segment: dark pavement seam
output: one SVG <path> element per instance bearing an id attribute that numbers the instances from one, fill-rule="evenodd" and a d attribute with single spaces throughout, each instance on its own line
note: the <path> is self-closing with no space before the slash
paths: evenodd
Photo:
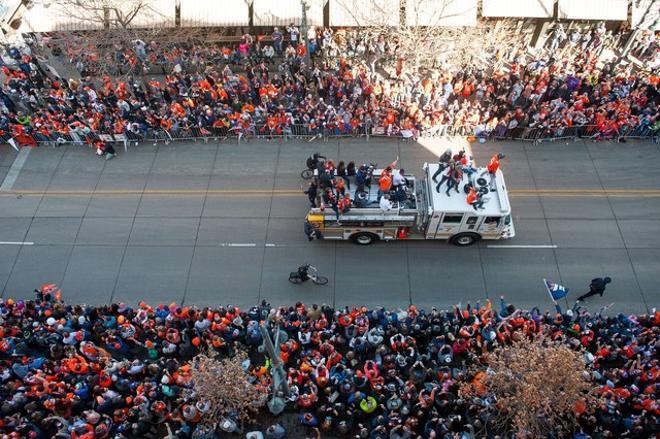
<path id="1" fill-rule="evenodd" d="M 333 288 L 332 305 L 333 309 L 336 308 L 336 303 L 337 281 L 337 247 L 338 243 L 336 240 L 333 244 L 334 258 Z"/>
<path id="2" fill-rule="evenodd" d="M 406 251 L 407 273 L 407 277 L 409 297 L 409 304 L 413 304 L 412 291 L 412 286 L 410 272 L 409 244 L 406 241 L 405 246 Z M 401 140 L 398 138 L 397 145 L 397 158 L 401 158 Z M 399 165 L 399 169 L 405 169 L 403 166 L 403 160 L 401 159 Z"/>
<path id="3" fill-rule="evenodd" d="M 407 274 L 407 278 L 409 297 L 409 302 L 408 300 L 409 305 L 413 304 L 412 295 L 412 288 L 410 270 L 410 269 L 409 246 L 407 242 L 404 243 L 406 252 Z"/>
<path id="4" fill-rule="evenodd" d="M 14 270 L 22 252 L 24 246 L 21 246 L 18 251 L 13 261 L 12 266 L 5 282 L 3 286 L 2 293 L 0 297 L 4 298 L 6 290 L 12 277 Z M 42 194 L 33 215 L 30 219 L 30 223 L 26 230 L 23 240 L 24 242 L 27 237 L 41 205 L 45 196 Z M 49 189 L 54 179 L 55 174 L 61 163 L 69 147 L 65 147 L 60 157 L 54 170 L 51 175 L 45 192 Z"/>
<path id="5" fill-rule="evenodd" d="M 607 201 L 619 233 L 632 271 L 638 288 L 648 314 L 649 310 L 649 306 L 644 294 L 644 292 L 640 281 L 626 241 L 615 211 L 612 205 L 610 197 L 606 196 Z M 594 159 L 588 146 L 584 141 L 586 150 L 599 182 L 602 188 L 605 189 L 603 182 L 598 169 L 595 164 Z"/>
<path id="6" fill-rule="evenodd" d="M 262 299 L 261 294 L 262 294 L 263 274 L 265 263 L 266 255 L 266 251 L 267 247 L 265 245 L 262 254 L 261 269 L 260 267 L 258 294 L 257 303 L 260 303 Z M 282 145 L 282 141 L 274 142 L 272 143 L 277 143 L 277 154 L 273 171 L 273 179 L 272 190 L 274 191 L 276 187 L 277 173 L 279 165 Z M 268 217 L 266 218 L 265 231 L 265 240 L 268 241 L 268 233 L 270 221 L 270 216 L 272 212 L 273 203 L 274 197 L 271 192 L 269 203 Z"/>
<path id="7" fill-rule="evenodd" d="M 97 190 L 101 180 L 101 176 L 106 168 L 107 160 L 103 159 L 103 165 L 95 184 L 91 195 L 88 200 L 79 223 L 73 242 L 74 243 L 71 247 L 65 267 L 63 273 L 60 285 L 63 286 L 66 276 L 72 257 L 73 253 L 75 249 L 75 244 L 82 228 L 82 224 L 84 221 L 95 192 Z"/>
<path id="8" fill-rule="evenodd" d="M 183 296 L 181 302 L 181 306 L 184 305 L 187 297 L 190 280 L 197 247 L 199 232 L 201 226 L 201 222 L 208 197 L 208 193 L 214 173 L 220 148 L 219 142 L 216 142 L 216 148 L 212 166 L 208 176 L 206 190 L 199 217 L 194 217 L 198 219 L 193 250 L 185 282 Z"/>
<path id="9" fill-rule="evenodd" d="M 334 260 L 333 286 L 332 307 L 335 308 L 336 306 L 336 299 L 338 278 L 337 275 L 338 271 L 337 262 L 338 264 L 337 252 L 337 248 L 340 243 L 341 242 L 335 241 L 333 242 Z M 341 139 L 337 139 L 337 159 L 341 161 L 341 149 L 342 143 Z"/>
<path id="10" fill-rule="evenodd" d="M 130 241 L 138 211 L 142 202 L 143 196 L 141 193 L 131 224 L 131 228 L 125 245 L 120 259 L 109 303 L 113 303 L 116 290 L 118 283 L 122 270 L 122 268 Z M 146 178 L 143 185 L 142 192 L 146 189 L 157 157 L 160 149 L 160 144 L 156 145 L 156 150 L 153 156 Z M 100 179 L 103 177 L 101 175 Z"/>
<path id="11" fill-rule="evenodd" d="M 553 245 L 555 244 L 549 224 L 545 207 L 540 196 L 538 194 L 537 197 L 543 218 L 550 238 L 550 244 Z M 534 185 L 534 187 L 538 192 L 539 188 L 536 179 L 534 175 L 534 170 L 531 164 L 527 148 L 529 144 L 523 144 L 523 149 L 525 156 L 530 172 L 531 179 Z M 556 248 L 553 248 L 552 251 L 556 266 L 559 278 L 559 282 L 562 284 L 564 283 L 562 277 L 561 271 L 557 254 Z"/>
<path id="12" fill-rule="evenodd" d="M 487 300 L 488 298 L 489 300 L 489 294 L 487 280 L 486 275 L 483 258 L 482 251 L 482 246 L 480 242 L 477 246 L 478 256 L 479 256 L 480 266 L 484 288 L 484 292 Z"/>

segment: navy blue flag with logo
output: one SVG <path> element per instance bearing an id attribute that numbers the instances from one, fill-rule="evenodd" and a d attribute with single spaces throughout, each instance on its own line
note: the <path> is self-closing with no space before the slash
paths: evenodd
<path id="1" fill-rule="evenodd" d="M 555 302 L 559 299 L 563 298 L 567 296 L 569 290 L 563 286 L 559 284 L 548 281 L 544 278 L 544 282 L 548 291 L 552 298 Z"/>

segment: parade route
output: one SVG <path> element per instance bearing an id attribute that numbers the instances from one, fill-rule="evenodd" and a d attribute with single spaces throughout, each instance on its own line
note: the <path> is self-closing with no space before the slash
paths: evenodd
<path id="1" fill-rule="evenodd" d="M 557 142 L 537 145 L 509 142 L 475 144 L 473 152 L 478 163 L 485 163 L 496 151 L 506 153 L 502 166 L 510 193 L 516 237 L 507 241 L 485 241 L 466 249 L 435 241 L 389 242 L 361 248 L 349 242 L 308 242 L 301 227 L 308 205 L 300 174 L 307 156 L 316 149 L 332 159 L 385 164 L 400 156 L 400 166 L 419 176 L 423 162 L 437 160 L 436 147 L 384 139 L 344 139 L 312 143 L 301 141 L 180 143 L 136 146 L 109 162 L 96 158 L 91 149 L 76 146 L 42 147 L 26 153 L 18 171 L 15 162 L 19 156 L 9 145 L 0 147 L 0 282 L 3 297 L 28 298 L 42 282 L 59 283 L 68 302 L 104 303 L 121 301 L 176 302 L 203 305 L 232 304 L 247 306 L 265 298 L 275 304 L 296 302 L 395 307 L 413 303 L 425 307 L 446 307 L 461 301 L 506 298 L 520 306 L 550 303 L 541 281 L 544 277 L 569 287 L 573 298 L 585 292 L 591 278 L 609 274 L 614 279 L 604 297 L 590 298 L 586 305 L 593 309 L 614 302 L 613 310 L 641 313 L 659 304 L 660 293 L 654 278 L 660 270 L 660 176 L 650 170 L 660 166 L 660 148 L 657 144 L 637 142 L 625 143 Z M 288 273 L 307 261 L 331 279 L 327 286 L 292 285 L 287 281 Z"/>

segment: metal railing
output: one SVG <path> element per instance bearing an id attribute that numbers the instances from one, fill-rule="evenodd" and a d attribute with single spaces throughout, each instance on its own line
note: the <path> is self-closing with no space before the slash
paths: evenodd
<path id="1" fill-rule="evenodd" d="M 64 144 L 91 145 L 98 140 L 121 143 L 127 151 L 129 146 L 147 142 L 168 144 L 177 141 L 221 141 L 235 138 L 239 143 L 253 138 L 262 139 L 287 139 L 327 140 L 333 138 L 349 137 L 356 138 L 364 137 L 368 140 L 372 137 L 395 138 L 406 140 L 414 140 L 431 137 L 466 137 L 470 140 L 513 140 L 529 142 L 536 144 L 561 140 L 591 139 L 596 141 L 601 140 L 647 139 L 658 142 L 660 134 L 659 130 L 644 124 L 636 127 L 626 126 L 616 129 L 591 125 L 583 125 L 568 127 L 522 127 L 508 128 L 499 126 L 491 130 L 479 130 L 448 125 L 441 125 L 420 129 L 401 129 L 395 126 L 372 126 L 366 125 L 352 126 L 296 124 L 279 125 L 259 124 L 212 127 L 177 127 L 168 130 L 161 128 L 145 128 L 141 130 L 129 131 L 119 134 L 94 132 L 88 129 L 78 129 L 65 132 L 35 132 L 27 129 L 18 135 L 12 135 L 6 132 L 0 133 L 0 143 L 9 143 L 16 147 L 39 144 L 55 146 Z"/>
<path id="2" fill-rule="evenodd" d="M 482 137 L 487 139 L 527 141 L 536 144 L 561 140 L 571 140 L 588 139 L 596 141 L 609 140 L 621 141 L 628 138 L 647 139 L 657 142 L 660 135 L 660 130 L 655 130 L 651 127 L 647 126 L 643 126 L 633 127 L 625 126 L 618 129 L 607 126 L 602 127 L 597 125 L 579 125 L 568 127 L 526 127 L 506 128 L 502 129 L 499 127 L 491 131 L 478 134 L 474 137 Z"/>

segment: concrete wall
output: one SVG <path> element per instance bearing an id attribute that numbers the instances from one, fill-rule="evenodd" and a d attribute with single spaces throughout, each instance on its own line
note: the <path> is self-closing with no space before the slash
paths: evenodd
<path id="1" fill-rule="evenodd" d="M 406 5 L 406 24 L 413 26 L 475 26 L 477 23 L 477 0 L 410 0 Z"/>
<path id="2" fill-rule="evenodd" d="M 553 19 L 555 3 L 558 7 L 558 18 L 565 20 L 577 19 L 627 21 L 629 3 L 632 2 L 632 27 L 648 28 L 657 27 L 660 8 L 659 0 L 406 0 L 406 25 L 472 26 L 476 24 L 478 1 L 482 2 L 482 17 L 532 17 Z M 180 1 L 180 22 L 182 27 L 209 26 L 247 26 L 250 22 L 250 2 L 253 2 L 252 13 L 252 23 L 256 26 L 284 26 L 292 22 L 300 24 L 302 16 L 300 0 L 149 0 L 149 7 L 140 12 L 131 24 L 135 27 L 174 27 L 176 22 L 176 3 Z M 344 27 L 379 24 L 398 26 L 400 21 L 400 0 L 309 0 L 310 4 L 307 15 L 308 25 L 323 25 L 325 19 L 331 26 Z M 29 9 L 21 6 L 22 24 L 18 32 L 37 32 L 99 29 L 103 27 L 102 19 L 81 13 L 75 16 L 61 4 L 63 0 L 44 0 L 36 3 Z M 124 6 L 138 0 L 116 0 Z M 327 3 L 328 16 L 324 17 L 324 7 Z M 642 20 L 649 6 L 652 11 Z M 7 29 L 8 23 L 2 23 L 3 29 Z"/>
<path id="3" fill-rule="evenodd" d="M 533 1 L 527 0 L 482 0 L 482 16 L 487 17 L 502 17 L 545 18 L 553 18 L 555 0 L 537 0 Z"/>
<path id="4" fill-rule="evenodd" d="M 210 2 L 199 0 L 190 0 L 186 1 L 182 0 L 180 9 L 181 25 L 185 27 L 229 26 L 247 26 L 249 23 L 249 6 L 247 0 L 217 0 Z"/>
<path id="5" fill-rule="evenodd" d="M 76 30 L 90 30 L 103 28 L 103 12 L 89 11 L 74 8 L 66 4 L 59 3 L 55 0 L 51 2 L 36 3 L 29 9 L 25 9 L 22 15 L 23 27 L 22 32 L 42 32 Z M 175 0 L 149 0 L 148 5 L 140 10 L 131 23 L 131 27 L 175 27 Z M 125 1 L 121 4 L 126 12 L 130 11 L 134 1 Z"/>
<path id="6" fill-rule="evenodd" d="M 377 23 L 395 26 L 399 25 L 399 0 L 330 0 L 330 26 L 355 26 L 368 25 L 371 23 Z"/>
<path id="7" fill-rule="evenodd" d="M 271 0 L 254 0 L 253 6 L 254 10 L 253 22 L 255 26 L 285 26 L 291 23 L 300 24 L 302 20 L 302 9 L 300 0 L 278 0 L 274 2 Z M 311 25 L 323 25 L 323 0 L 309 0 L 310 7 L 307 12 L 307 23 Z"/>
<path id="8" fill-rule="evenodd" d="M 558 0 L 558 14 L 560 19 L 576 19 L 599 20 L 610 20 L 623 21 L 627 20 L 628 8 L 628 0 Z"/>

